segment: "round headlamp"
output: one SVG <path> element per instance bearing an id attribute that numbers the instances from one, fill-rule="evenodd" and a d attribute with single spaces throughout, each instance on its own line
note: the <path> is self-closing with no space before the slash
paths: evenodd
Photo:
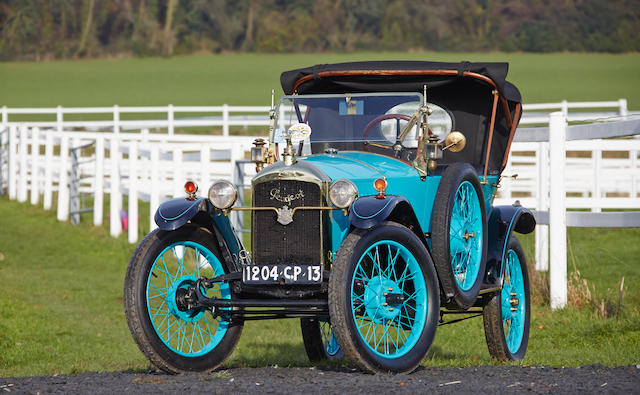
<path id="1" fill-rule="evenodd" d="M 235 202 L 237 198 L 237 191 L 234 185 L 228 181 L 224 180 L 220 180 L 213 183 L 209 190 L 208 195 L 209 199 L 213 205 L 217 208 L 222 209 L 226 209 L 232 206 Z"/>
<path id="2" fill-rule="evenodd" d="M 346 208 L 350 206 L 358 196 L 358 191 L 355 185 L 351 181 L 344 179 L 340 179 L 332 184 L 329 191 L 329 196 L 332 203 L 339 208 Z"/>

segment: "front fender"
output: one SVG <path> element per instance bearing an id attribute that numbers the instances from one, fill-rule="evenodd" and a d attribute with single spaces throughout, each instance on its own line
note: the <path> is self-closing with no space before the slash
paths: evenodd
<path id="1" fill-rule="evenodd" d="M 189 200 L 185 198 L 175 198 L 161 204 L 155 213 L 154 220 L 160 229 L 169 231 L 177 229 L 184 225 L 194 217 L 201 211 L 207 211 L 207 202 L 206 198 L 198 198 L 194 200 Z"/>
<path id="2" fill-rule="evenodd" d="M 408 227 L 412 230 L 424 241 L 424 236 L 414 211 L 411 205 L 405 197 L 394 195 L 386 195 L 382 200 L 374 195 L 361 197 L 356 200 L 351 207 L 349 215 L 349 219 L 352 226 L 361 229 L 370 229 L 386 220 L 390 220 L 401 224 Z"/>
<path id="3" fill-rule="evenodd" d="M 536 223 L 532 212 L 528 209 L 516 204 L 509 206 L 496 206 L 492 207 L 488 220 L 488 227 L 487 271 L 484 283 L 500 286 L 504 275 L 502 262 L 504 261 L 510 236 L 514 231 L 525 234 L 530 233 L 535 229 Z"/>

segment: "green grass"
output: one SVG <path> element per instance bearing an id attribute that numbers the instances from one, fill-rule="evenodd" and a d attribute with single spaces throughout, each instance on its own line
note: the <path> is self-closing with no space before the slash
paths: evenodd
<path id="1" fill-rule="evenodd" d="M 0 200 L 0 313 L 0 377 L 130 369 L 147 369 L 151 366 L 136 347 L 127 328 L 122 305 L 122 286 L 127 263 L 134 247 L 125 241 L 125 237 L 110 238 L 106 229 L 93 227 L 86 221 L 75 227 L 55 220 L 55 214 L 27 204 L 8 201 L 4 195 Z M 616 290 L 620 275 L 625 275 L 625 297 L 619 318 L 599 319 L 591 309 L 569 309 L 553 312 L 546 307 L 534 306 L 527 358 L 519 364 L 569 366 L 597 363 L 616 366 L 640 362 L 637 346 L 640 342 L 640 271 L 638 265 L 640 229 L 616 230 L 570 229 L 568 237 L 575 263 L 582 274 L 604 296 L 617 297 Z M 226 366 L 310 366 L 303 348 L 297 320 L 247 322 L 239 344 Z M 474 319 L 439 328 L 434 345 L 424 363 L 429 366 L 466 366 L 492 363 L 486 349 L 481 319 Z M 522 238 L 528 257 L 533 255 L 532 236 Z"/>
<path id="2" fill-rule="evenodd" d="M 594 54 L 572 53 L 540 54 L 505 53 L 444 53 L 422 52 L 405 53 L 384 52 L 380 53 L 316 54 L 235 54 L 180 56 L 169 58 L 142 58 L 41 62 L 0 62 L 0 79 L 4 88 L 0 91 L 0 105 L 12 107 L 91 106 L 189 105 L 268 105 L 272 87 L 281 95 L 279 76 L 282 71 L 315 64 L 361 60 L 391 60 L 395 59 L 449 61 L 510 61 L 509 79 L 520 88 L 525 103 L 569 101 L 607 100 L 628 99 L 630 108 L 640 110 L 640 54 Z"/>

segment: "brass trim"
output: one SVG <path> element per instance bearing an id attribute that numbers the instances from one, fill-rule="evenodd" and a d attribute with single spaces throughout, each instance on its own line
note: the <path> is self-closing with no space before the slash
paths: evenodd
<path id="1" fill-rule="evenodd" d="M 498 91 L 494 89 L 493 94 L 494 98 L 493 102 L 491 118 L 489 133 L 489 137 L 487 146 L 485 162 L 484 170 L 483 181 L 486 182 L 488 166 L 491 151 L 491 147 L 494 129 L 495 123 L 496 114 L 498 98 Z"/>
<path id="2" fill-rule="evenodd" d="M 233 207 L 226 210 L 229 211 L 235 210 L 242 211 L 267 211 L 272 210 L 278 214 L 279 208 L 273 207 L 266 207 Z M 331 207 L 309 206 L 300 206 L 292 208 L 292 215 L 294 215 L 297 210 L 342 210 L 341 208 L 333 206 Z"/>

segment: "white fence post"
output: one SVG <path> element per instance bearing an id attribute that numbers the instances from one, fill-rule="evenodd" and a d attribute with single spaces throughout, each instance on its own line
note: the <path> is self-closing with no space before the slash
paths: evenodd
<path id="1" fill-rule="evenodd" d="M 175 198 L 184 195 L 184 191 L 183 187 L 184 183 L 183 168 L 183 154 L 181 148 L 176 147 L 173 148 L 173 168 L 174 186 L 174 190 L 173 197 Z"/>
<path id="2" fill-rule="evenodd" d="M 537 198 L 538 202 L 536 209 L 540 211 L 549 211 L 549 150 L 547 142 L 541 142 L 539 145 L 537 165 L 538 167 L 538 194 Z M 541 271 L 549 271 L 549 225 L 537 225 L 535 231 L 536 257 L 536 270 Z"/>
<path id="3" fill-rule="evenodd" d="M 63 129 L 63 110 L 62 106 L 58 105 L 56 109 L 56 120 L 57 132 L 62 133 Z"/>
<path id="4" fill-rule="evenodd" d="M 128 241 L 131 243 L 136 243 L 138 236 L 138 152 L 137 141 L 133 140 L 130 142 L 129 155 L 129 186 L 128 205 L 129 215 Z"/>
<path id="5" fill-rule="evenodd" d="M 602 160 L 602 149 L 596 149 L 592 151 L 593 167 L 593 188 L 592 197 L 598 206 L 601 199 L 601 191 L 600 168 Z M 601 212 L 601 207 L 596 206 L 591 209 L 592 212 Z"/>
<path id="6" fill-rule="evenodd" d="M 619 106 L 619 112 L 620 116 L 626 117 L 628 114 L 628 108 L 627 99 L 620 99 L 618 100 Z"/>
<path id="7" fill-rule="evenodd" d="M 68 161 L 69 149 L 69 136 L 61 136 L 60 151 L 60 160 L 58 186 L 58 194 L 57 217 L 58 221 L 64 221 L 68 220 L 69 214 L 69 195 L 68 174 L 67 174 L 69 165 Z"/>
<path id="8" fill-rule="evenodd" d="M 52 205 L 53 185 L 53 162 L 54 140 L 54 135 L 52 131 L 46 131 L 45 150 L 45 160 L 44 183 L 43 204 L 43 208 L 47 210 L 51 209 Z"/>
<path id="9" fill-rule="evenodd" d="M 16 199 L 17 195 L 17 158 L 18 160 L 17 151 L 17 126 L 10 126 L 9 130 L 8 151 L 8 182 L 9 198 L 12 200 Z"/>
<path id="10" fill-rule="evenodd" d="M 223 136 L 229 136 L 229 107 L 227 104 L 223 104 L 223 115 L 222 113 L 223 121 Z"/>
<path id="11" fill-rule="evenodd" d="M 31 152 L 31 188 L 30 203 L 34 205 L 38 204 L 40 191 L 39 186 L 39 172 L 40 144 L 39 140 L 40 136 L 40 131 L 37 127 L 32 129 Z"/>
<path id="12" fill-rule="evenodd" d="M 93 222 L 97 226 L 102 226 L 104 205 L 103 201 L 104 197 L 104 159 L 105 141 L 103 136 L 99 136 L 96 138 L 95 153 L 95 169 L 94 192 Z"/>
<path id="13" fill-rule="evenodd" d="M 201 146 L 200 159 L 200 180 L 197 184 L 203 187 L 201 188 L 206 188 L 209 183 L 209 179 L 210 175 L 209 171 L 210 153 L 210 148 L 208 144 L 204 144 Z"/>
<path id="14" fill-rule="evenodd" d="M 550 114 L 549 144 L 550 162 L 550 206 L 549 211 L 550 233 L 550 296 L 552 309 L 559 309 L 567 306 L 567 283 L 566 208 L 565 177 L 566 139 L 567 121 L 564 112 L 555 112 Z"/>
<path id="15" fill-rule="evenodd" d="M 159 173 L 158 169 L 159 163 L 159 144 L 153 144 L 151 148 L 150 158 L 151 170 L 150 181 L 151 185 L 150 198 L 150 232 L 158 227 L 157 226 L 154 219 L 154 215 L 158 207 L 160 202 L 159 193 Z"/>
<path id="16" fill-rule="evenodd" d="M 174 132 L 174 112 L 173 105 L 169 103 L 167 112 L 168 114 L 168 134 L 173 136 Z"/>
<path id="17" fill-rule="evenodd" d="M 17 200 L 20 202 L 25 202 L 27 199 L 27 152 L 28 134 L 28 130 L 26 127 L 22 126 L 19 131 L 19 175 L 17 180 L 18 182 L 18 193 Z"/>
<path id="18" fill-rule="evenodd" d="M 122 231 L 120 216 L 120 212 L 122 207 L 122 197 L 120 187 L 120 180 L 119 161 L 120 157 L 119 146 L 119 137 L 117 133 L 111 138 L 110 147 L 110 228 L 110 233 L 114 238 L 120 235 Z"/>

